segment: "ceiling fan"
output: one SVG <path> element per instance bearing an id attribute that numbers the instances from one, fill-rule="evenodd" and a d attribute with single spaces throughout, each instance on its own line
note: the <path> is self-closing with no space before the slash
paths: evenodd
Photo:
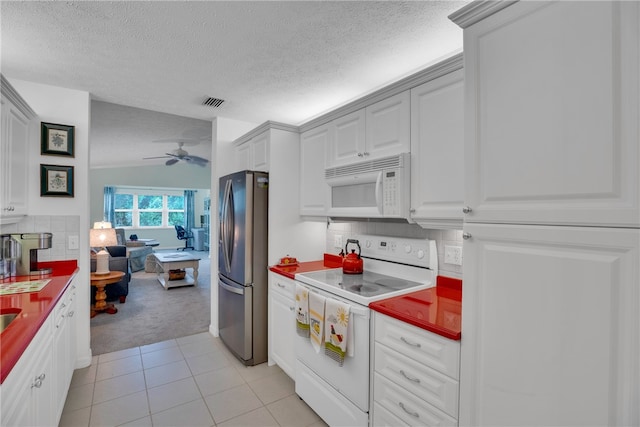
<path id="1" fill-rule="evenodd" d="M 189 164 L 194 164 L 203 167 L 205 167 L 209 161 L 207 159 L 194 155 L 190 155 L 187 151 L 182 148 L 185 144 L 188 145 L 195 145 L 199 142 L 177 141 L 173 141 L 178 143 L 178 148 L 168 153 L 164 156 L 150 157 L 146 157 L 143 159 L 149 159 L 170 158 L 164 164 L 169 166 L 174 164 L 182 160 Z M 153 141 L 156 142 L 166 142 L 164 141 Z"/>

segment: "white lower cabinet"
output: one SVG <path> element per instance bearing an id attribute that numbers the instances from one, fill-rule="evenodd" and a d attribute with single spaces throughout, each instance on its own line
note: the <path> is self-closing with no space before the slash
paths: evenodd
<path id="1" fill-rule="evenodd" d="M 53 399 L 54 385 L 53 361 L 51 352 L 53 320 L 51 315 L 42 326 L 21 357 L 3 383 L 1 389 L 2 418 L 0 422 L 1 426 L 24 427 L 51 425 L 58 424 L 54 421 Z"/>
<path id="2" fill-rule="evenodd" d="M 75 365 L 76 356 L 75 345 L 75 326 L 74 317 L 76 286 L 72 283 L 13 368 L 0 388 L 1 402 L 0 425 L 16 427 L 23 426 L 49 426 L 58 424 L 64 405 Z"/>
<path id="3" fill-rule="evenodd" d="M 376 312 L 374 316 L 374 354 L 372 426 L 412 425 L 427 426 L 457 425 L 458 413 L 460 343 Z"/>
<path id="4" fill-rule="evenodd" d="M 461 382 L 459 419 L 462 425 L 495 426 L 640 425 L 640 343 L 639 287 L 640 230 L 615 228 L 509 225 L 465 224 L 464 296 L 462 300 Z"/>
<path id="5" fill-rule="evenodd" d="M 53 357 L 55 369 L 55 385 L 54 397 L 55 419 L 60 419 L 68 391 L 75 366 L 75 356 L 76 352 L 75 345 L 76 339 L 74 314 L 75 316 L 75 311 L 76 285 L 72 283 L 54 311 L 53 340 Z"/>
<path id="6" fill-rule="evenodd" d="M 277 364 L 285 373 L 295 380 L 295 358 L 294 339 L 296 334 L 295 317 L 295 282 L 277 273 L 269 272 L 268 318 L 268 360 L 269 365 Z"/>

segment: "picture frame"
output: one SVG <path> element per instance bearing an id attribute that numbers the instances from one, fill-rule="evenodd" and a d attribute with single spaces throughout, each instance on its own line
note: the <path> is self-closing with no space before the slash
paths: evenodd
<path id="1" fill-rule="evenodd" d="M 58 165 L 40 164 L 40 179 L 41 187 L 40 196 L 66 197 L 74 197 L 74 166 L 62 166 Z"/>
<path id="2" fill-rule="evenodd" d="M 75 157 L 74 148 L 74 126 L 42 122 L 41 123 L 41 155 L 51 155 L 71 157 Z"/>

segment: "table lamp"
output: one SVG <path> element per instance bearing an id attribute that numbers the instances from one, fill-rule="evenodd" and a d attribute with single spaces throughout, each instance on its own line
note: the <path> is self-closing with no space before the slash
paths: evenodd
<path id="1" fill-rule="evenodd" d="M 117 239 L 115 229 L 111 228 L 111 224 L 108 222 L 96 222 L 93 229 L 90 230 L 90 247 L 98 247 L 102 249 L 96 254 L 96 269 L 95 274 L 102 275 L 109 274 L 109 254 L 105 249 L 106 246 L 113 246 L 117 244 Z"/>

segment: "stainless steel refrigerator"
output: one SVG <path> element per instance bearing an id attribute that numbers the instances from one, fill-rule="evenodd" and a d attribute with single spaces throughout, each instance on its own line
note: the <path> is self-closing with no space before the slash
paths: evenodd
<path id="1" fill-rule="evenodd" d="M 246 365 L 255 365 L 267 361 L 267 312 L 268 280 L 267 271 L 268 225 L 268 174 L 263 172 L 242 171 L 220 178 L 219 210 L 219 221 L 220 225 L 218 259 L 219 270 L 218 293 L 219 335 L 226 346 Z"/>

